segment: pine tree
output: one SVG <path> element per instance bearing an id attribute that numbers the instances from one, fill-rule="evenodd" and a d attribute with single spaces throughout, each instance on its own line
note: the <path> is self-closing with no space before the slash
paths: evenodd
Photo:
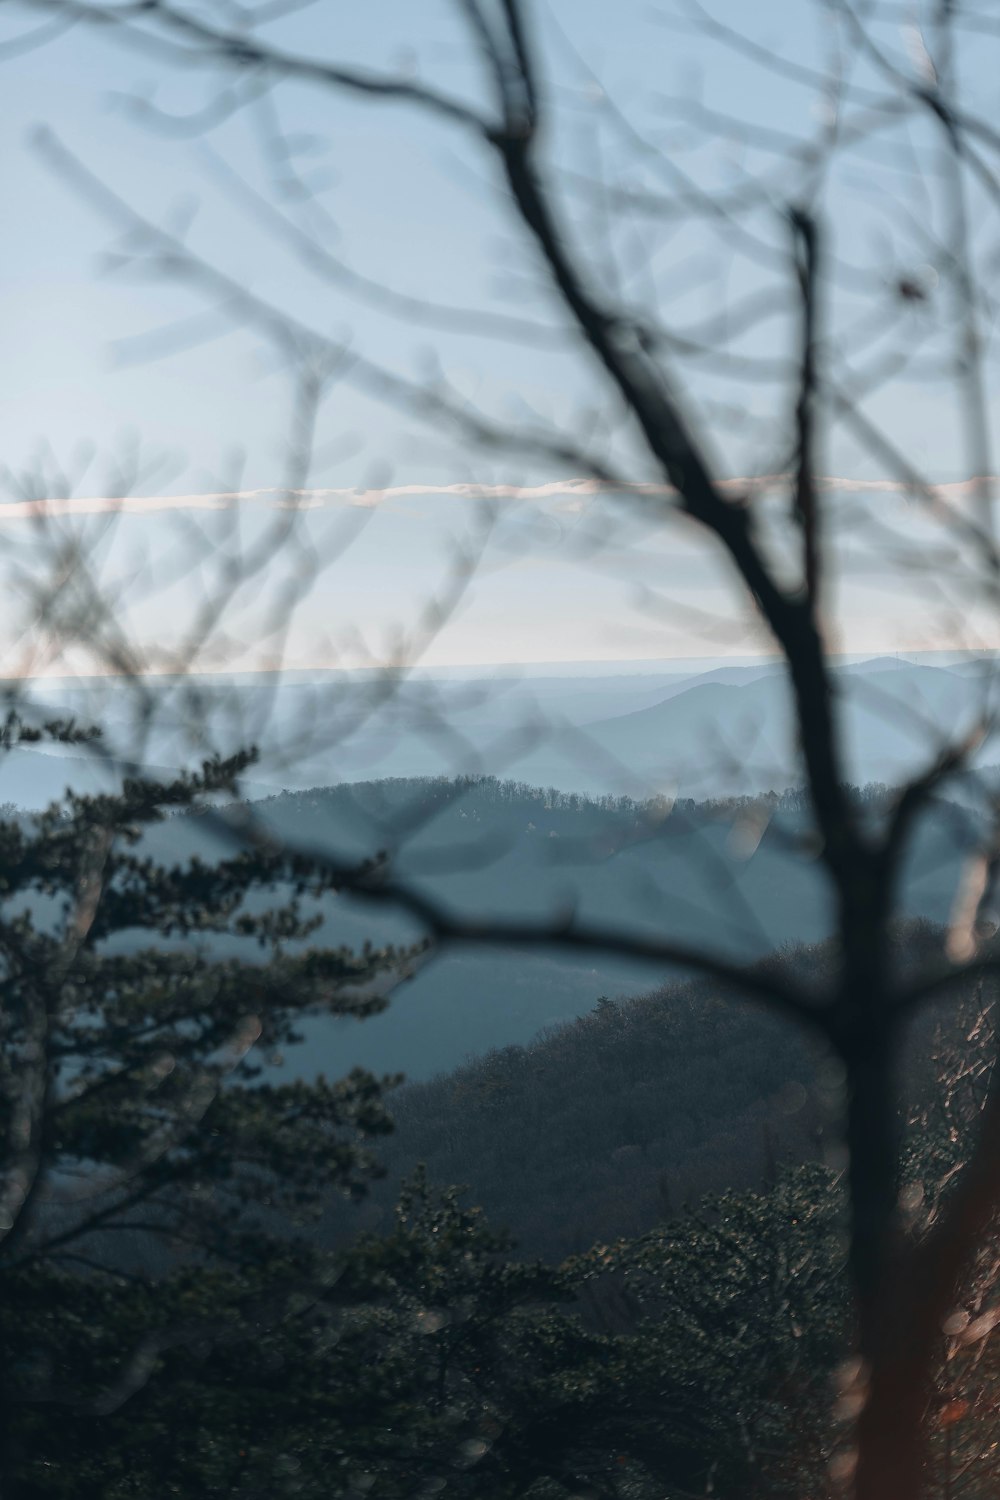
<path id="1" fill-rule="evenodd" d="M 211 866 L 197 857 L 171 864 L 155 860 L 144 842 L 153 826 L 177 815 L 212 817 L 254 757 L 247 753 L 162 782 L 127 776 L 114 794 L 66 797 L 37 816 L 6 813 L 0 823 L 0 1101 L 0 1478 L 4 1500 L 22 1493 L 32 1410 L 108 1416 L 151 1380 L 168 1350 L 257 1339 L 317 1274 L 317 1258 L 307 1230 L 333 1192 L 358 1195 L 376 1168 L 370 1142 L 391 1128 L 382 1093 L 392 1081 L 356 1069 L 340 1080 L 269 1082 L 264 1061 L 299 1039 L 302 1019 L 315 1014 L 362 1017 L 384 1008 L 386 987 L 408 971 L 416 950 L 321 948 L 310 941 L 334 884 L 328 870 L 263 846 L 234 847 Z M 99 746 L 99 737 L 64 722 L 36 732 L 11 718 L 2 729 L 3 749 L 42 738 Z M 194 1272 L 230 1278 L 212 1297 L 189 1281 Z"/>

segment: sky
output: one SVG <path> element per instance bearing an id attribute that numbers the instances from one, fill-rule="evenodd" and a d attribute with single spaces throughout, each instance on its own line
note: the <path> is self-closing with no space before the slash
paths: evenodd
<path id="1" fill-rule="evenodd" d="M 94 556 L 134 630 L 150 643 L 176 642 L 213 580 L 212 547 L 233 545 L 233 510 L 245 542 L 265 537 L 277 513 L 262 492 L 293 482 L 316 500 L 295 522 L 302 549 L 259 571 L 212 651 L 241 664 L 280 648 L 294 665 L 382 660 L 426 637 L 427 660 L 460 663 L 742 654 L 762 643 L 721 559 L 654 502 L 644 516 L 604 495 L 582 499 L 572 467 L 475 447 L 373 395 L 351 364 L 352 354 L 422 388 L 438 380 L 505 430 L 551 424 L 585 438 L 636 481 L 652 477 L 589 362 L 572 341 L 551 342 L 564 323 L 530 250 L 514 230 L 484 148 L 418 111 L 286 84 L 205 128 L 228 84 L 216 71 L 176 68 L 104 31 L 78 27 L 53 42 L 1 59 L 7 123 L 0 158 L 10 214 L 2 254 L 2 314 L 9 354 L 0 369 L 8 514 L 0 519 L 10 556 L 27 535 L 38 568 L 36 531 L 16 507 L 26 498 L 77 498 L 58 525 L 97 538 Z M 774 182 L 773 202 L 752 231 L 780 259 L 788 245 L 784 206 L 805 184 L 784 179 L 766 133 L 800 142 L 824 127 L 823 97 L 792 78 L 776 78 L 695 27 L 665 24 L 677 11 L 624 0 L 553 0 L 530 7 L 552 111 L 547 151 L 555 172 L 591 185 L 563 205 L 598 283 L 604 275 L 635 305 L 655 301 L 670 330 L 702 328 L 724 309 L 773 292 L 774 277 L 697 219 L 681 224 L 613 216 L 594 186 L 655 182 L 610 108 L 610 99 L 698 185 L 728 191 L 753 175 Z M 288 50 L 420 78 L 481 106 L 486 90 L 476 49 L 452 3 L 375 0 L 362 6 L 333 2 L 285 14 L 267 33 Z M 300 394 L 281 354 L 188 281 L 139 269 L 121 215 L 133 213 L 181 238 L 201 262 L 348 351 L 317 413 L 310 465 L 301 471 Z M 823 188 L 832 261 L 933 277 L 925 237 L 900 233 L 924 188 L 902 191 L 900 216 L 888 215 L 886 186 L 901 180 L 881 138 Z M 784 389 L 749 376 L 737 358 L 677 374 L 722 474 L 737 477 L 780 469 L 787 425 Z M 890 569 L 890 549 L 873 546 L 862 568 L 837 585 L 836 642 L 846 650 L 924 649 L 956 617 L 954 597 L 926 603 L 925 585 Z M 965 473 L 958 405 L 929 381 L 888 385 L 869 405 L 901 451 L 938 481 Z M 836 41 L 818 6 L 774 0 L 753 16 L 726 0 L 714 12 L 799 67 L 825 67 Z M 859 500 L 846 481 L 889 479 L 888 468 L 831 423 L 823 470 L 846 480 L 833 529 L 852 544 L 843 517 L 891 519 L 911 535 L 911 511 L 889 490 Z M 539 340 L 488 337 L 477 319 L 414 320 L 369 294 L 372 287 L 539 324 Z M 883 348 L 848 280 L 829 297 L 828 322 L 859 367 Z M 343 548 L 296 597 L 296 626 L 284 642 L 260 638 L 265 609 L 304 564 Z M 794 327 L 787 302 L 729 347 L 746 359 L 784 360 Z M 474 581 L 434 632 L 420 618 L 455 591 L 456 555 L 477 556 Z M 996 71 L 973 51 L 962 62 L 969 101 L 993 107 Z M 148 502 L 102 532 L 92 503 L 126 491 Z M 337 258 L 334 274 L 289 252 L 288 226 Z M 7 41 L 39 24 L 30 6 L 8 6 L 3 19 Z M 912 40 L 900 25 L 886 40 L 905 66 L 920 71 Z M 754 126 L 703 139 L 712 109 Z M 113 193 L 122 210 L 97 213 L 83 174 Z M 39 144 L 41 129 L 73 158 L 69 176 Z M 880 82 L 862 61 L 851 74 L 860 96 Z M 957 625 L 979 646 L 991 625 L 967 618 Z M 190 552 L 168 582 L 158 559 Z M 485 535 L 484 490 L 496 510 Z"/>

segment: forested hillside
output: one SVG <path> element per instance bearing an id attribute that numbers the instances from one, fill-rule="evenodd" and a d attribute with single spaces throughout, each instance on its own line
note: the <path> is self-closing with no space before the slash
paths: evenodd
<path id="1" fill-rule="evenodd" d="M 755 1009 L 720 996 L 719 986 L 702 981 L 671 986 L 617 1003 L 603 997 L 590 1014 L 545 1032 L 531 1044 L 492 1051 L 439 1078 L 405 1087 L 393 1096 L 390 1109 L 397 1127 L 380 1151 L 390 1173 L 361 1214 L 361 1224 L 380 1225 L 400 1180 L 422 1163 L 435 1183 L 464 1183 L 492 1221 L 511 1229 L 523 1255 L 557 1260 L 594 1243 L 642 1233 L 710 1193 L 767 1188 L 783 1165 L 837 1159 L 835 1120 L 838 1080 L 826 1056 L 805 1037 Z M 941 1012 L 927 1016 L 912 1039 L 907 1074 L 913 1099 L 933 1085 L 931 1043 Z M 941 933 L 927 924 L 910 923 L 897 934 L 897 962 L 902 966 L 925 964 L 941 952 Z M 821 995 L 835 967 L 829 945 L 789 950 L 773 962 L 807 975 Z"/>
<path id="2" fill-rule="evenodd" d="M 799 791 L 705 801 L 578 796 L 489 779 L 373 782 L 281 794 L 254 806 L 263 826 L 296 846 L 337 848 L 362 857 L 389 850 L 398 876 L 468 916 L 508 916 L 537 920 L 570 912 L 629 933 L 710 945 L 723 956 L 755 961 L 786 946 L 822 941 L 832 928 L 812 828 Z M 612 999 L 647 992 L 670 978 L 660 967 L 597 953 L 528 952 L 509 947 L 502 951 L 447 948 L 395 993 L 388 1013 L 340 1030 L 306 1024 L 306 1045 L 288 1055 L 288 1066 L 307 1075 L 321 1070 L 333 1074 L 355 1063 L 425 1079 L 492 1048 L 529 1043 L 543 1028 L 590 1012 L 602 994 Z M 955 803 L 933 808 L 906 853 L 902 913 L 945 922 L 953 904 L 964 854 L 977 837 L 974 816 Z M 318 907 L 323 942 L 410 941 L 421 929 L 401 914 L 341 899 Z M 226 848 L 210 818 L 184 815 L 150 831 L 144 847 L 156 858 L 219 858 Z M 855 793 L 875 821 L 889 800 L 884 786 Z"/>

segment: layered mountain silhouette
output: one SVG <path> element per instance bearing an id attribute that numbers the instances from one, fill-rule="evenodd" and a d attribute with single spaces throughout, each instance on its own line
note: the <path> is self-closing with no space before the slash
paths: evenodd
<path id="1" fill-rule="evenodd" d="M 252 743 L 262 751 L 248 794 L 378 778 L 489 775 L 591 795 L 625 791 L 640 798 L 663 792 L 700 798 L 779 789 L 802 781 L 786 677 L 777 662 L 723 663 L 702 672 L 659 670 L 539 675 L 416 676 L 397 683 L 380 676 L 325 673 L 276 679 L 200 679 L 197 732 L 225 753 Z M 939 748 L 944 738 L 973 725 L 990 703 L 983 663 L 973 659 L 930 664 L 891 657 L 837 666 L 832 677 L 846 708 L 845 779 L 860 784 L 873 781 L 899 782 Z M 127 685 L 60 684 L 46 689 L 50 709 L 99 718 L 113 747 L 126 740 L 131 708 Z M 50 760 L 22 751 L 20 765 L 0 766 L 0 799 L 37 807 L 64 789 Z M 144 756 L 165 768 L 185 761 L 191 741 L 190 713 L 171 708 L 171 682 L 165 683 L 166 709 L 154 720 Z M 1000 757 L 989 740 L 978 751 L 984 764 Z M 81 763 L 75 774 L 93 780 Z"/>
<path id="2" fill-rule="evenodd" d="M 382 704 L 370 698 L 378 684 L 331 681 L 276 685 L 269 715 L 280 726 L 325 703 L 353 732 L 284 771 L 287 789 L 270 792 L 266 755 L 247 794 L 279 837 L 360 857 L 387 849 L 399 877 L 470 917 L 566 918 L 702 945 L 727 957 L 754 960 L 791 944 L 822 941 L 831 930 L 824 885 L 802 796 L 753 804 L 743 799 L 800 782 L 783 674 L 772 664 L 727 664 L 696 676 L 637 674 L 627 680 L 594 676 L 495 684 L 470 679 L 416 684 Z M 337 1075 L 355 1063 L 424 1079 L 492 1047 L 528 1042 L 544 1027 L 589 1012 L 599 997 L 648 991 L 671 977 L 662 968 L 588 951 L 448 949 L 397 990 L 387 1013 L 363 1023 L 314 1022 L 286 1066 L 300 1072 Z M 974 723 L 984 706 L 984 687 L 975 662 L 936 666 L 887 659 L 840 667 L 834 684 L 844 698 L 849 780 L 892 784 L 924 762 L 944 738 Z M 976 840 L 975 816 L 957 800 L 934 808 L 909 848 L 900 915 L 948 921 L 964 863 Z M 59 796 L 70 783 L 83 792 L 103 789 L 105 773 L 82 755 L 56 756 L 26 749 L 0 761 L 0 799 L 34 809 Z M 421 929 L 401 910 L 355 906 L 344 898 L 325 904 L 321 912 L 323 941 L 407 942 Z M 146 845 L 157 859 L 220 858 L 226 847 L 203 818 L 175 817 L 152 831 Z M 496 754 L 495 773 L 455 782 L 437 773 L 452 771 L 456 744 L 479 746 L 471 767 L 476 773 L 491 772 L 489 748 L 518 738 L 532 713 L 559 724 L 515 756 Z M 226 686 L 225 713 L 252 720 L 257 687 L 252 681 Z M 433 712 L 451 727 L 445 743 L 420 730 L 433 691 Z M 170 765 L 168 740 L 153 745 L 159 765 Z"/>

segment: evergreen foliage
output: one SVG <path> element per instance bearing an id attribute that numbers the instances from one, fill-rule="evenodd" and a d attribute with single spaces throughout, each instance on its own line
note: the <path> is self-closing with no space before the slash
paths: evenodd
<path id="1" fill-rule="evenodd" d="M 509 1259 L 509 1243 L 451 1191 L 434 1195 L 420 1175 L 405 1189 L 388 1234 L 365 1238 L 341 1256 L 317 1256 L 308 1274 L 273 1254 L 235 1270 L 190 1266 L 150 1285 L 73 1277 L 74 1317 L 60 1339 L 60 1375 L 71 1391 L 95 1368 L 106 1374 L 97 1402 L 64 1397 L 57 1425 L 46 1407 L 35 1406 L 23 1428 L 20 1474 L 28 1495 L 120 1500 L 145 1495 L 298 1496 L 305 1500 L 378 1494 L 396 1499 L 445 1493 L 485 1500 L 562 1500 L 581 1493 L 652 1500 L 713 1485 L 719 1495 L 776 1494 L 822 1464 L 826 1427 L 817 1417 L 845 1323 L 833 1228 L 840 1204 L 829 1180 L 815 1170 L 789 1177 L 769 1196 L 727 1196 L 670 1231 L 592 1251 L 556 1269 Z M 27 1368 L 38 1333 L 63 1291 L 59 1274 L 36 1274 L 26 1299 L 27 1319 L 3 1331 Z M 116 1350 L 144 1322 L 166 1330 L 146 1351 L 151 1368 L 130 1392 Z"/>
<path id="2" fill-rule="evenodd" d="M 115 1403 L 108 1391 L 143 1384 L 163 1348 L 198 1343 L 198 1319 L 216 1298 L 196 1277 L 234 1268 L 260 1297 L 313 1264 L 305 1230 L 334 1192 L 358 1195 L 376 1168 L 370 1143 L 391 1129 L 382 1094 L 389 1081 L 355 1069 L 339 1081 L 266 1082 L 262 1062 L 296 1041 L 308 1015 L 363 1016 L 384 1007 L 378 988 L 406 971 L 414 951 L 317 946 L 315 907 L 331 894 L 331 880 L 320 867 L 263 846 L 237 850 L 209 866 L 197 857 L 164 866 L 141 848 L 142 835 L 175 810 L 198 808 L 232 792 L 252 756 L 242 755 L 163 782 L 129 777 L 117 795 L 73 796 L 35 817 L 8 816 L 0 824 L 0 960 L 4 969 L 0 1043 L 0 1320 L 3 1326 L 0 1475 L 9 1494 L 30 1407 L 102 1411 Z M 12 719 L 4 727 L 5 747 L 39 737 Z M 65 742 L 96 737 L 58 723 L 45 732 Z M 176 1263 L 193 1284 L 168 1282 Z M 232 938 L 224 957 L 207 939 Z M 219 1308 L 235 1307 L 229 1290 Z"/>

